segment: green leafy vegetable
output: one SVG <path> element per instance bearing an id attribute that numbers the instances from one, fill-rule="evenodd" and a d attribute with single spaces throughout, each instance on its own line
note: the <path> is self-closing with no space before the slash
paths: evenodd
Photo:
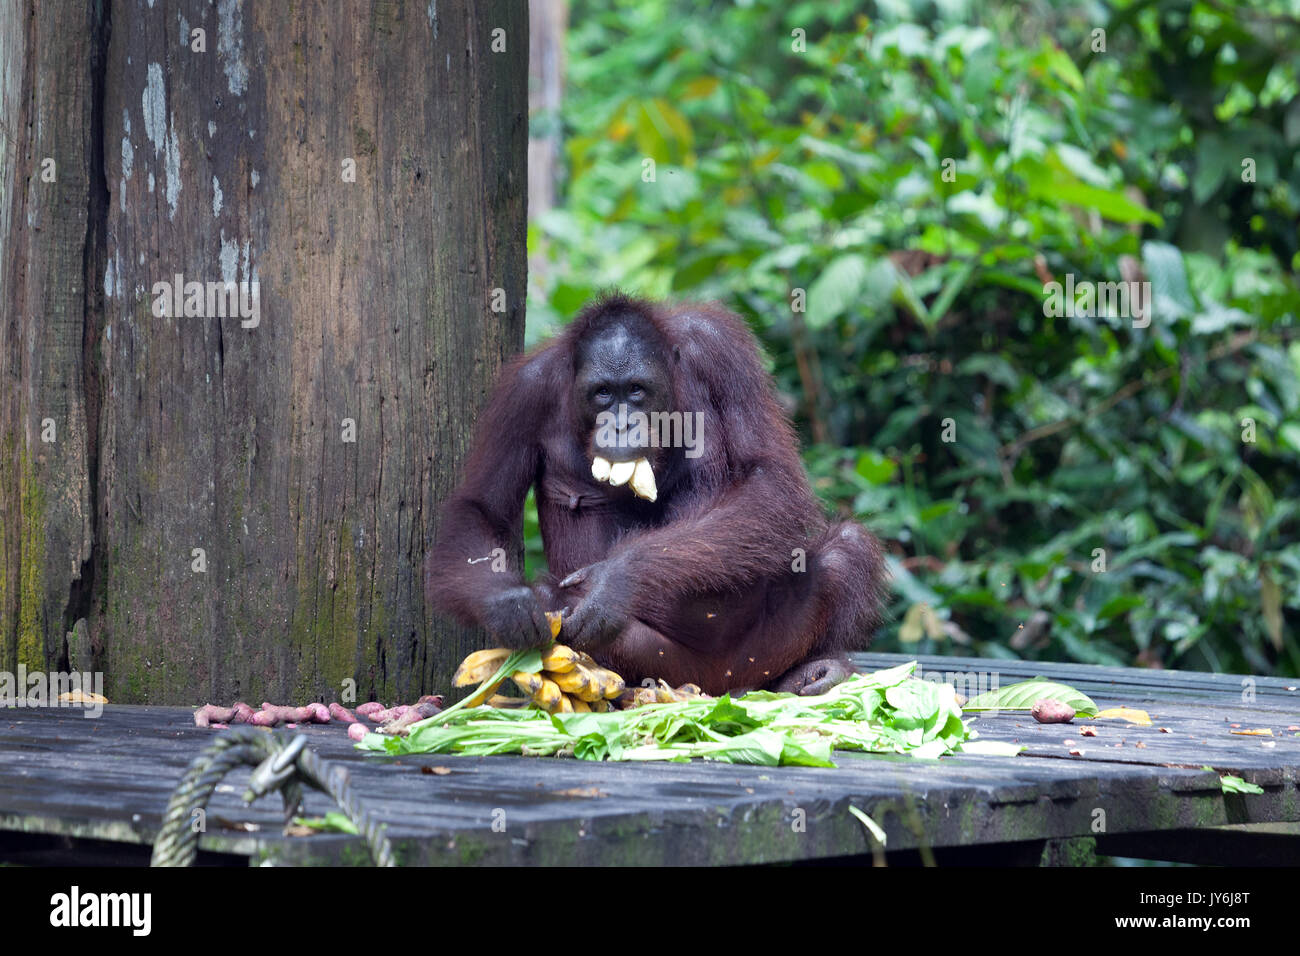
<path id="1" fill-rule="evenodd" d="M 606 713 L 547 714 L 534 709 L 520 710 L 456 707 L 412 726 L 406 738 L 369 734 L 357 745 L 360 749 L 398 754 L 429 753 L 554 755 L 593 760 L 688 760 L 694 758 L 769 766 L 784 765 L 834 767 L 833 749 L 934 758 L 958 751 L 973 737 L 948 686 L 912 679 L 915 663 L 909 663 L 849 679 L 822 695 L 805 697 L 773 692 L 755 692 L 742 697 L 648 705 L 631 710 Z"/>
<path id="2" fill-rule="evenodd" d="M 1263 789 L 1259 785 L 1247 782 L 1242 778 L 1231 774 L 1220 775 L 1220 781 L 1222 792 L 1226 794 L 1233 793 L 1256 794 L 1263 794 Z M 1206 766 L 1204 770 L 1212 770 L 1213 768 Z"/>
<path id="3" fill-rule="evenodd" d="M 307 818 L 301 817 L 294 817 L 294 823 L 311 829 L 323 832 L 339 832 L 354 835 L 358 834 L 357 828 L 346 815 L 338 811 L 331 811 L 326 813 L 324 817 Z"/>

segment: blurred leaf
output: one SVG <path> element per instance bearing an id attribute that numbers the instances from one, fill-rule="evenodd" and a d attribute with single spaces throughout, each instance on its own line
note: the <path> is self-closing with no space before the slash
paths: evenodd
<path id="1" fill-rule="evenodd" d="M 832 260 L 809 289 L 806 321 L 811 328 L 821 328 L 845 312 L 861 293 L 868 274 L 867 262 L 861 255 L 849 254 Z"/>

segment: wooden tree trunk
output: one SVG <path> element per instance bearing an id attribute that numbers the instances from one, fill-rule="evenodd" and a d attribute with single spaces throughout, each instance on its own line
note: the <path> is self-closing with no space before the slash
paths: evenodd
<path id="1" fill-rule="evenodd" d="M 568 15 L 567 0 L 529 0 L 530 77 L 529 85 L 530 138 L 528 144 L 528 220 L 532 224 L 555 206 L 560 173 L 561 135 L 558 115 L 562 105 L 564 82 L 564 44 Z M 529 272 L 535 283 L 549 268 L 543 238 L 536 246 L 529 260 Z"/>
<path id="2" fill-rule="evenodd" d="M 522 345 L 524 317 L 528 35 L 524 2 L 279 2 L 118 0 L 97 20 L 95 3 L 1 1 L 0 100 L 0 261 L 6 264 L 0 335 L 0 664 L 103 670 L 110 701 L 336 700 L 355 678 L 358 698 L 407 699 L 444 684 L 473 637 L 432 618 L 423 603 L 421 568 L 439 503 L 456 481 L 475 416 L 502 361 Z M 178 273 L 184 281 L 257 283 L 257 319 L 154 314 Z M 57 159 L 57 183 L 39 179 L 44 155 Z M 55 419 L 57 441 L 41 442 L 41 420 Z"/>

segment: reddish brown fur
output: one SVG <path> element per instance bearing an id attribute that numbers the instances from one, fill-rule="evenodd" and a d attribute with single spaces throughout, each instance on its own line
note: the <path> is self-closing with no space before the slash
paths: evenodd
<path id="1" fill-rule="evenodd" d="M 575 595 L 556 592 L 550 582 L 606 558 L 619 558 L 632 583 L 626 610 L 633 620 L 613 642 L 593 650 L 595 657 L 633 681 L 659 676 L 674 685 L 692 681 L 711 693 L 772 684 L 795 665 L 865 647 L 877 622 L 884 577 L 879 545 L 867 531 L 852 522 L 828 527 L 802 466 L 793 432 L 774 395 L 757 343 L 741 318 L 716 305 L 662 306 L 612 295 L 588 307 L 556 338 L 506 367 L 482 416 L 461 487 L 444 503 L 438 541 L 426 565 L 426 592 L 432 604 L 470 624 L 482 624 L 481 609 L 487 597 L 524 583 L 518 568 L 494 573 L 488 557 L 498 546 L 510 554 L 521 533 L 522 504 L 530 487 L 536 487 L 540 522 L 551 578 L 536 587 L 547 608 L 572 602 Z M 572 397 L 576 345 L 594 328 L 627 311 L 646 317 L 667 345 L 677 410 L 702 413 L 703 455 L 691 459 L 675 448 L 654 462 L 660 497 L 652 504 L 591 479 L 587 443 Z M 792 573 L 795 548 L 807 551 L 807 573 Z"/>

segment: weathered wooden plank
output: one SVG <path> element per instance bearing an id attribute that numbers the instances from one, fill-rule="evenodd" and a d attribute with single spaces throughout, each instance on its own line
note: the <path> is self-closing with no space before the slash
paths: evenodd
<path id="1" fill-rule="evenodd" d="M 839 857 L 869 852 L 861 826 L 846 811 L 851 802 L 885 826 L 892 849 L 980 845 L 1092 836 L 1101 818 L 1105 833 L 1144 832 L 1164 827 L 1201 827 L 1255 819 L 1300 820 L 1293 752 L 1257 771 L 1272 782 L 1262 797 L 1224 798 L 1215 772 L 1105 759 L 992 758 L 967 755 L 932 762 L 841 754 L 839 769 L 761 768 L 702 763 L 688 765 L 596 764 L 560 759 L 368 756 L 353 749 L 339 725 L 302 727 L 317 752 L 347 765 L 357 791 L 388 825 L 402 860 L 423 863 L 746 863 Z M 188 762 L 216 732 L 194 729 L 188 709 L 109 706 L 101 720 L 87 721 L 63 709 L 12 711 L 0 723 L 0 828 L 142 842 L 152 839 L 168 795 Z M 255 822 L 262 828 L 255 834 L 213 826 L 202 843 L 208 850 L 282 861 L 359 861 L 357 842 L 341 836 L 286 839 L 278 835 L 279 802 L 265 799 L 250 811 L 238 800 L 248 773 L 233 773 L 210 806 L 210 821 Z M 1022 720 L 1006 714 L 976 720 L 984 736 L 1027 736 L 1032 750 L 1051 753 L 1062 727 L 1016 726 Z M 1214 724 L 1194 710 L 1170 718 L 1175 727 Z M 1186 733 L 1171 753 L 1205 755 Z M 312 793 L 307 812 L 324 813 L 329 801 Z M 428 766 L 448 767 L 445 776 L 423 773 Z"/>
<path id="2" fill-rule="evenodd" d="M 921 674 L 927 672 L 950 676 L 949 682 L 979 684 L 982 690 L 996 678 L 998 687 L 1039 676 L 1072 684 L 1089 695 L 1097 693 L 1122 701 L 1159 699 L 1166 702 L 1183 698 L 1190 692 L 1193 698 L 1203 703 L 1231 698 L 1244 705 L 1256 706 L 1242 697 L 1252 692 L 1260 706 L 1288 706 L 1300 713 L 1300 679 L 1139 668 L 1107 667 L 1069 663 L 1007 660 L 953 656 L 912 656 L 899 654 L 861 653 L 851 655 L 859 670 L 869 671 L 918 660 Z"/>

